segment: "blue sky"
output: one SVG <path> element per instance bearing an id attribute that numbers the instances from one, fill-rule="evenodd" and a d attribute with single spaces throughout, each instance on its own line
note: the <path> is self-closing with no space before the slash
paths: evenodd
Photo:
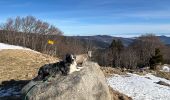
<path id="1" fill-rule="evenodd" d="M 1 13 L 0 18 L 0 22 L 4 22 L 8 17 L 24 16 L 31 15 L 55 25 L 64 32 L 65 35 L 105 35 L 122 36 L 129 37 L 143 34 L 148 33 L 154 33 L 157 35 L 165 35 L 170 36 L 170 0 L 0 0 L 0 11 Z"/>

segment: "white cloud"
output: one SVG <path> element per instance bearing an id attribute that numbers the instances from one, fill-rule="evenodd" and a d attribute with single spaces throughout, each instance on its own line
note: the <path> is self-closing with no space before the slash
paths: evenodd
<path id="1" fill-rule="evenodd" d="M 127 13 L 122 13 L 118 14 L 119 16 L 130 17 L 135 18 L 133 17 L 140 18 L 169 18 L 170 16 L 170 12 L 169 14 L 170 10 L 161 10 L 163 11 L 159 10 L 161 11 L 145 11 L 141 12 Z"/>

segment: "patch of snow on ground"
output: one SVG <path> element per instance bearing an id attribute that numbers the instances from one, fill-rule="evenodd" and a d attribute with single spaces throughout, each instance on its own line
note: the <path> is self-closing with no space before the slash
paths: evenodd
<path id="1" fill-rule="evenodd" d="M 31 49 L 19 46 L 12 45 L 3 43 L 0 43 L 0 51 L 6 49 L 21 49 L 33 51 L 37 53 L 39 53 L 39 52 L 32 50 Z"/>
<path id="2" fill-rule="evenodd" d="M 165 72 L 170 72 L 170 67 L 169 67 L 165 65 L 165 66 L 162 67 L 162 70 L 159 70 Z"/>
<path id="3" fill-rule="evenodd" d="M 116 90 L 129 96 L 132 97 L 133 100 L 170 100 L 170 87 L 157 84 L 155 83 L 159 81 L 163 81 L 169 84 L 170 84 L 170 81 L 165 79 L 154 76 L 150 74 L 148 74 L 144 76 L 136 75 L 137 74 L 132 74 L 128 73 L 128 75 L 116 75 L 111 77 L 107 79 L 108 84 L 115 90 Z"/>
<path id="4" fill-rule="evenodd" d="M 0 43 L 0 50 L 5 49 L 25 49 L 23 47 L 11 45 L 3 43 Z"/>

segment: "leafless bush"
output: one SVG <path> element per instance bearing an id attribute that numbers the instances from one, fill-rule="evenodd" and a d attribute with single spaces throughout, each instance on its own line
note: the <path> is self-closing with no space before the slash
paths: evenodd
<path id="1" fill-rule="evenodd" d="M 0 29 L 3 30 L 18 32 L 31 33 L 43 34 L 56 35 L 61 35 L 63 34 L 58 28 L 54 26 L 49 24 L 49 23 L 41 21 L 41 20 L 34 18 L 36 17 L 31 16 L 27 16 L 22 18 L 18 16 L 19 17 L 17 17 L 13 19 L 12 18 L 6 19 L 8 20 L 4 23 L 0 25 Z"/>
<path id="2" fill-rule="evenodd" d="M 158 48 L 162 49 L 164 46 L 162 42 L 161 42 L 159 38 L 152 34 L 145 34 L 147 35 L 143 35 L 137 38 L 135 42 L 131 45 L 130 45 L 136 53 L 139 59 L 138 64 L 139 67 L 148 66 L 149 66 L 149 60 L 151 57 L 152 56 L 155 54 L 155 49 Z"/>
<path id="3" fill-rule="evenodd" d="M 164 63 L 169 64 L 170 64 L 170 46 L 165 46 L 167 47 L 164 47 L 162 51 L 164 60 Z"/>
<path id="4" fill-rule="evenodd" d="M 121 62 L 121 63 L 124 68 L 131 69 L 135 69 L 137 67 L 138 59 L 136 52 L 131 48 L 126 48 L 121 54 L 121 59 L 122 57 Z"/>

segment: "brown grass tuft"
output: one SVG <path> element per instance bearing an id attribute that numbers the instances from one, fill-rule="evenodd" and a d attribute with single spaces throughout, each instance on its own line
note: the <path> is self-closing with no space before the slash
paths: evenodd
<path id="1" fill-rule="evenodd" d="M 113 74 L 124 75 L 126 74 L 126 72 L 121 70 L 121 69 L 109 67 L 101 67 L 101 69 L 106 77 L 112 76 Z"/>
<path id="2" fill-rule="evenodd" d="M 170 72 L 168 72 L 156 71 L 155 75 L 159 77 L 164 78 L 168 80 L 170 80 Z"/>

